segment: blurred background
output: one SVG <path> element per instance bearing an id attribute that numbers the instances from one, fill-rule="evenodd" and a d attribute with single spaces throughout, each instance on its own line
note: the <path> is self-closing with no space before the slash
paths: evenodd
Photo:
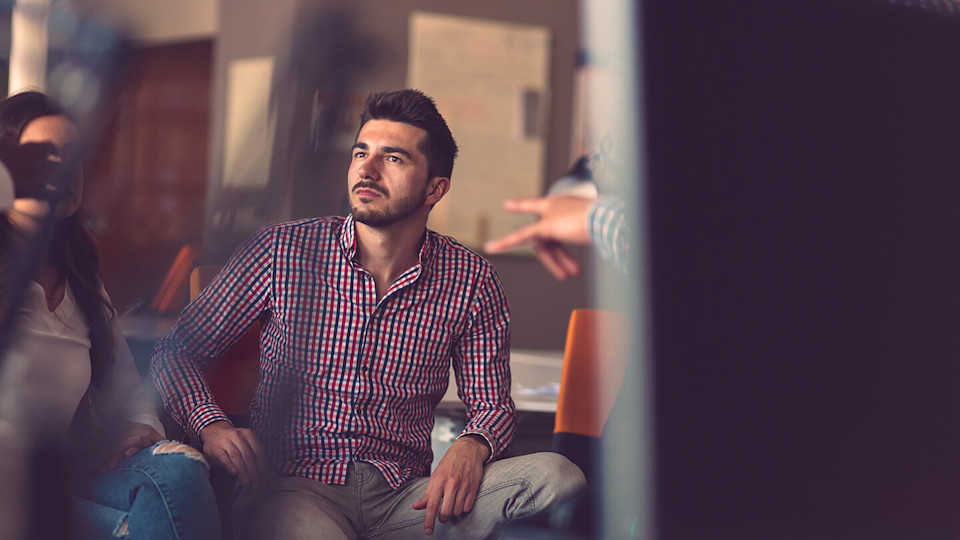
<path id="1" fill-rule="evenodd" d="M 305 217 L 346 213 L 345 167 L 366 93 L 408 86 L 412 16 L 418 12 L 454 16 L 454 22 L 480 23 L 478 39 L 535 34 L 537 50 L 525 53 L 539 72 L 527 133 L 515 133 L 509 124 L 500 140 L 537 139 L 536 154 L 513 168 L 524 175 L 522 195 L 539 196 L 551 180 L 563 175 L 580 149 L 573 148 L 576 74 L 580 52 L 579 7 L 576 1 L 450 3 L 417 1 L 340 3 L 317 1 L 83 1 L 53 4 L 54 19 L 66 11 L 115 29 L 128 41 L 118 82 L 103 111 L 107 125 L 87 167 L 86 209 L 100 246 L 107 289 L 120 309 L 151 303 L 177 254 L 186 244 L 198 247 L 199 263 L 221 264 L 240 241 L 266 224 Z M 586 280 L 563 285 L 545 278 L 532 256 L 499 256 L 496 264 L 515 311 L 514 344 L 525 348 L 560 349 L 569 310 L 588 301 Z M 495 143 L 484 159 L 465 149 L 460 163 L 472 159 L 472 166 L 458 164 L 457 187 L 466 193 L 469 185 L 505 183 L 496 173 Z M 437 96 L 442 113 L 449 116 L 455 106 L 462 110 L 452 128 L 459 139 L 468 115 L 483 116 L 490 107 L 523 99 L 523 95 L 463 103 Z M 499 210 L 500 193 L 490 188 L 488 199 L 498 204 L 483 216 L 469 216 L 473 224 L 514 219 Z M 440 38 L 427 31 L 419 34 L 428 48 Z M 37 76 L 18 84 L 23 87 L 50 83 Z M 472 78 L 489 81 L 488 90 L 500 86 L 496 81 L 474 72 Z M 501 71 L 508 75 L 527 68 L 509 65 Z M 483 237 L 462 239 L 477 249 Z M 463 201 L 447 214 L 460 215 Z M 180 304 L 166 310 L 175 316 Z M 503 122 L 513 121 L 505 111 Z"/>

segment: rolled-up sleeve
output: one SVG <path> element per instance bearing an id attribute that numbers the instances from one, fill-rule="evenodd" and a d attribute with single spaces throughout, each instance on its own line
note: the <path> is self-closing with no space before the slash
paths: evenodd
<path id="1" fill-rule="evenodd" d="M 626 216 L 624 201 L 603 197 L 593 203 L 589 209 L 586 217 L 588 230 L 592 240 L 598 251 L 603 258 L 616 264 L 622 272 L 628 273 L 629 269 L 627 261 L 629 260 L 632 234 Z"/>

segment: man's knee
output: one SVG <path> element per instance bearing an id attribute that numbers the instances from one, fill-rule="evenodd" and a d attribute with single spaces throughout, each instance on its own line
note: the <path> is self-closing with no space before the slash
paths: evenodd
<path id="1" fill-rule="evenodd" d="M 543 452 L 519 456 L 496 462 L 485 472 L 485 481 L 491 481 L 495 485 L 505 480 L 522 480 L 540 502 L 550 504 L 554 501 L 562 499 L 578 491 L 586 485 L 586 480 L 581 470 L 567 458 L 554 452 Z"/>
<path id="2" fill-rule="evenodd" d="M 554 499 L 561 499 L 578 491 L 586 485 L 586 480 L 583 471 L 563 455 L 552 452 L 543 452 L 531 455 L 537 465 L 537 471 L 543 483 L 543 488 L 553 494 Z"/>

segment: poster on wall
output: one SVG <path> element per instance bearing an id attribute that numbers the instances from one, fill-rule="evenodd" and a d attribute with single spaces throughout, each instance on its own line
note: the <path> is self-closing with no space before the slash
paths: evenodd
<path id="1" fill-rule="evenodd" d="M 460 149 L 451 180 L 451 190 L 433 210 L 429 225 L 431 229 L 454 237 L 467 246 L 477 249 L 485 242 L 531 222 L 531 217 L 512 215 L 502 210 L 502 199 L 536 197 L 543 191 L 548 123 L 550 32 L 544 27 L 414 11 L 411 15 L 407 86 L 419 89 L 436 100 L 438 108 L 449 124 Z"/>

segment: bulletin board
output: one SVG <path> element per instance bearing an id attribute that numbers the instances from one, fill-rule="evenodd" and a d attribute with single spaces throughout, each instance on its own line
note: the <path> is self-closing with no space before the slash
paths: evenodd
<path id="1" fill-rule="evenodd" d="M 532 221 L 531 217 L 512 215 L 502 210 L 502 199 L 536 197 L 543 191 L 547 144 L 549 92 L 550 32 L 544 27 L 414 11 L 411 15 L 407 86 L 419 89 L 436 100 L 438 109 L 447 121 L 461 150 L 451 180 L 451 190 L 433 210 L 428 227 L 454 237 L 471 248 L 479 248 L 486 241 Z"/>

